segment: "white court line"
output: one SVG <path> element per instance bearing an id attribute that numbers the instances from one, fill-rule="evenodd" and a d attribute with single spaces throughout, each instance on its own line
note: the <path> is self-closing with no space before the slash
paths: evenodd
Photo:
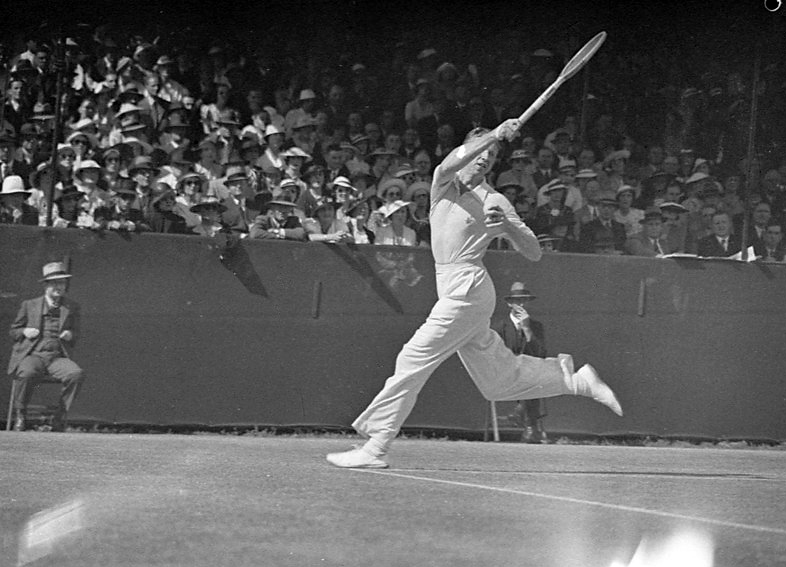
<path id="1" fill-rule="evenodd" d="M 352 469 L 361 472 L 436 483 L 520 495 L 599 507 L 616 510 L 704 523 L 715 525 L 742 529 L 759 532 L 786 535 L 786 529 L 782 529 L 762 526 L 751 525 L 686 515 L 630 506 L 620 505 L 568 497 L 551 495 L 534 492 L 470 483 L 410 475 L 387 471 L 367 469 Z"/>

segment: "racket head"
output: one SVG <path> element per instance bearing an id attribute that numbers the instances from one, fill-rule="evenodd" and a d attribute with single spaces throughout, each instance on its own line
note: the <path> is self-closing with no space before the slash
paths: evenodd
<path id="1" fill-rule="evenodd" d="M 574 75 L 590 60 L 603 44 L 607 35 L 605 31 L 601 31 L 584 45 L 571 59 L 565 66 L 560 74 L 559 79 L 566 80 Z"/>

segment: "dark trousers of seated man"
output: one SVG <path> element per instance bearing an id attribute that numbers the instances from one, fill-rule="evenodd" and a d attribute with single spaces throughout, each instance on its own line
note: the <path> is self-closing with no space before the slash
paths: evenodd
<path id="1" fill-rule="evenodd" d="M 33 353 L 20 361 L 14 378 L 17 383 L 14 409 L 24 415 L 33 393 L 35 386 L 45 378 L 53 378 L 62 384 L 62 388 L 59 403 L 58 418 L 62 420 L 67 413 L 78 394 L 84 379 L 84 372 L 77 364 L 70 359 L 51 353 Z"/>

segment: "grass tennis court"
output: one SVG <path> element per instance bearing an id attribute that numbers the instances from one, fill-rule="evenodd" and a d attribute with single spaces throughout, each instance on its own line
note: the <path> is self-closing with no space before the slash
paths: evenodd
<path id="1" fill-rule="evenodd" d="M 628 565 L 642 539 L 650 549 L 663 548 L 675 535 L 693 532 L 714 548 L 714 566 L 743 567 L 786 565 L 786 451 L 777 449 L 660 448 L 572 445 L 533 445 L 434 440 L 399 440 L 392 451 L 390 469 L 378 471 L 340 470 L 327 465 L 323 455 L 350 447 L 353 438 L 168 435 L 4 433 L 0 433 L 2 550 L 0 565 L 63 566 L 395 566 L 478 566 L 605 567 Z"/>

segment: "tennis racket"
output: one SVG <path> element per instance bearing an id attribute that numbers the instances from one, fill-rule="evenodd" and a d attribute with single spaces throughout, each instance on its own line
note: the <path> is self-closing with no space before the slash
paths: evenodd
<path id="1" fill-rule="evenodd" d="M 602 45 L 606 38 L 606 32 L 602 31 L 595 36 L 584 45 L 570 60 L 565 66 L 556 79 L 530 106 L 519 118 L 522 125 L 528 121 L 556 91 L 562 84 L 581 70 L 594 55 Z"/>

